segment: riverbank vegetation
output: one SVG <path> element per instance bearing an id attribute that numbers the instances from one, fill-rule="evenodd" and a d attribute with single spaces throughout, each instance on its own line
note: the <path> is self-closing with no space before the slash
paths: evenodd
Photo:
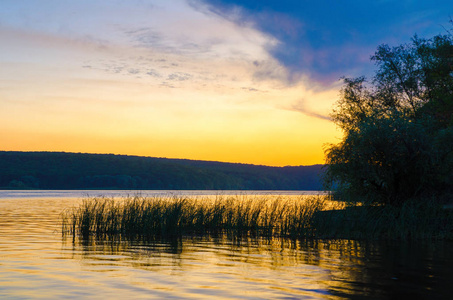
<path id="1" fill-rule="evenodd" d="M 255 237 L 305 239 L 451 239 L 453 235 L 453 210 L 445 209 L 435 201 L 419 201 L 407 202 L 399 207 L 380 205 L 359 205 L 333 201 L 327 196 L 303 196 L 299 197 L 279 196 L 218 196 L 214 198 L 163 197 L 149 198 L 134 197 L 122 199 L 96 198 L 85 199 L 81 205 L 65 212 L 63 216 L 63 233 L 84 240 L 92 238 L 101 239 L 171 239 L 186 236 L 225 235 L 231 238 L 246 237 Z"/>
<path id="2" fill-rule="evenodd" d="M 326 166 L 325 181 L 328 188 L 334 190 L 336 197 L 346 201 L 389 205 L 403 208 L 407 202 L 424 201 L 453 202 L 453 31 L 445 29 L 446 34 L 425 39 L 415 36 L 410 44 L 404 44 L 393 48 L 386 45 L 380 45 L 372 59 L 379 68 L 370 82 L 363 77 L 355 78 L 345 78 L 341 96 L 332 115 L 332 119 L 344 134 L 340 143 L 327 146 L 326 151 Z"/>

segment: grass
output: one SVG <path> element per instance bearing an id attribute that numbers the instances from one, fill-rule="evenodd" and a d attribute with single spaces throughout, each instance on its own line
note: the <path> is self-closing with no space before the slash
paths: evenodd
<path id="1" fill-rule="evenodd" d="M 93 237 L 100 239 L 112 239 L 116 238 L 143 239 L 172 238 L 191 235 L 226 235 L 232 237 L 254 236 L 259 237 L 278 237 L 300 239 L 451 239 L 453 235 L 453 211 L 444 209 L 434 201 L 419 201 L 409 202 L 401 207 L 347 205 L 343 203 L 330 201 L 328 197 L 320 196 L 301 197 L 243 196 L 228 197 L 218 196 L 214 199 L 210 198 L 164 197 L 148 198 L 136 197 L 121 199 L 97 198 L 84 199 L 80 206 L 65 212 L 63 218 L 63 233 L 86 239 Z"/>

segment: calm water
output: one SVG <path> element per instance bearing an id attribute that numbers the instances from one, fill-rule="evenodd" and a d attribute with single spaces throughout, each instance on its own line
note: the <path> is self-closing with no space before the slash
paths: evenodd
<path id="1" fill-rule="evenodd" d="M 61 238 L 60 216 L 63 211 L 80 203 L 83 197 L 104 195 L 119 196 L 119 191 L 0 191 L 0 298 L 15 299 L 107 298 L 120 299 L 142 298 L 151 299 L 374 299 L 452 299 L 451 290 L 453 279 L 453 244 L 449 242 L 399 243 L 371 243 L 352 241 L 294 242 L 286 240 L 252 240 L 232 241 L 225 239 L 189 238 L 180 242 L 166 243 L 74 241 L 70 238 Z M 141 192 L 142 195 L 169 195 L 164 191 L 154 192 Z M 209 195 L 217 192 L 190 192 L 189 195 Z M 281 194 L 297 195 L 297 192 L 285 192 Z M 134 195 L 128 191 L 123 194 Z M 189 192 L 172 192 L 178 194 Z"/>

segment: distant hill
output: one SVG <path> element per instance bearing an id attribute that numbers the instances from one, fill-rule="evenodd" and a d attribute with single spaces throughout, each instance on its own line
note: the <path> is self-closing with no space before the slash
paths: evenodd
<path id="1" fill-rule="evenodd" d="M 28 188 L 47 189 L 143 189 L 166 190 L 170 189 L 187 190 L 322 190 L 320 177 L 322 165 L 287 167 L 274 167 L 244 164 L 189 160 L 106 154 L 91 154 L 56 152 L 14 152 L 0 151 L 0 189 L 24 189 Z"/>

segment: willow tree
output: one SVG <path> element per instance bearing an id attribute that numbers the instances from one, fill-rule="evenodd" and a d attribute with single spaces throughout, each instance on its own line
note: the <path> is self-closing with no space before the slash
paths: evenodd
<path id="1" fill-rule="evenodd" d="M 371 60 L 375 62 L 378 69 L 370 82 L 363 77 L 355 78 L 344 78 L 344 85 L 331 117 L 344 134 L 340 143 L 326 146 L 326 161 L 327 167 L 325 181 L 329 188 L 335 187 L 337 193 L 356 201 L 374 201 L 398 205 L 411 198 L 426 194 L 452 192 L 453 178 L 453 35 L 448 31 L 446 35 L 438 35 L 430 39 L 423 39 L 415 36 L 410 43 L 391 48 L 387 45 L 380 45 Z"/>

